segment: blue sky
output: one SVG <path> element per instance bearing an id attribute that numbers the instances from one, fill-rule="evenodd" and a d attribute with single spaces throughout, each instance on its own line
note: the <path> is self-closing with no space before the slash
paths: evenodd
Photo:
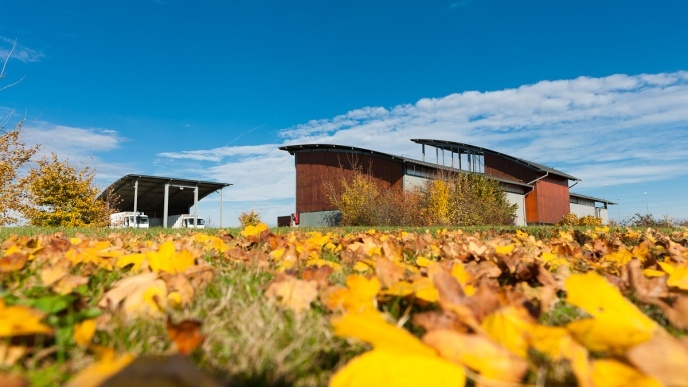
<path id="1" fill-rule="evenodd" d="M 276 148 L 285 144 L 326 143 L 356 146 L 421 159 L 420 148 L 409 138 L 433 138 L 473 144 L 548 165 L 582 179 L 572 191 L 621 202 L 610 209 L 610 217 L 626 219 L 639 212 L 688 220 L 688 40 L 687 1 L 580 0 L 326 1 L 176 1 L 172 0 L 68 1 L 0 1 L 0 55 L 5 58 L 16 39 L 16 47 L 0 82 L 0 88 L 21 79 L 20 83 L 0 91 L 0 120 L 8 126 L 25 116 L 27 120 L 26 139 L 71 160 L 88 162 L 98 170 L 98 183 L 104 187 L 125 174 L 136 173 L 234 183 L 224 193 L 223 226 L 236 225 L 239 212 L 256 209 L 269 224 L 294 211 L 294 157 Z M 210 196 L 199 205 L 199 213 L 219 223 L 219 196 Z"/>

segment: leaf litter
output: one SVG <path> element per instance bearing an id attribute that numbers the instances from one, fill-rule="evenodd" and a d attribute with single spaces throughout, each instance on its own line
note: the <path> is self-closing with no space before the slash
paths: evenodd
<path id="1" fill-rule="evenodd" d="M 272 230 L 263 224 L 231 232 L 139 236 L 115 233 L 102 237 L 67 237 L 60 233 L 28 237 L 11 235 L 0 246 L 0 380 L 32 381 L 32 372 L 52 364 L 62 364 L 68 372 L 61 381 L 73 385 L 117 385 L 123 381 L 146 383 L 173 379 L 184 385 L 227 385 L 238 376 L 210 365 L 220 328 L 204 328 L 208 319 L 232 298 L 232 294 L 208 296 L 217 277 L 244 267 L 264 279 L 255 298 L 298 325 L 307 315 L 331 320 L 329 335 L 350 344 L 334 348 L 333 358 L 317 377 L 294 378 L 283 364 L 307 339 L 292 338 L 278 353 L 272 380 L 306 385 L 328 383 L 334 386 L 401 385 L 517 385 L 572 384 L 583 386 L 632 385 L 684 385 L 688 379 L 688 284 L 688 230 L 665 231 L 623 228 L 551 229 L 536 236 L 523 229 L 469 233 L 461 230 L 324 231 Z M 115 324 L 158 324 L 166 335 L 154 338 L 167 349 L 160 351 L 129 351 L 111 346 Z M 208 297 L 223 298 L 211 311 L 194 307 Z"/>

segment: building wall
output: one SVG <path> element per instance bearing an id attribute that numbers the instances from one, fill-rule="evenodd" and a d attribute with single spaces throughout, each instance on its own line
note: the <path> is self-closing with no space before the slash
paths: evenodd
<path id="1" fill-rule="evenodd" d="M 526 198 L 526 220 L 528 223 L 543 224 L 553 224 L 559 222 L 570 210 L 570 201 L 568 183 L 568 179 L 556 176 L 548 176 L 535 182 L 535 189 Z"/>
<path id="2" fill-rule="evenodd" d="M 403 169 L 401 161 L 390 160 L 367 155 L 342 152 L 328 151 L 317 152 L 295 152 L 296 164 L 296 211 L 302 213 L 332 210 L 332 206 L 329 202 L 325 184 L 330 182 L 337 196 L 341 193 L 341 179 L 349 179 L 354 176 L 356 167 L 368 173 L 369 171 L 375 182 L 382 187 L 401 186 L 402 182 Z"/>
<path id="3" fill-rule="evenodd" d="M 306 212 L 300 214 L 299 223 L 298 227 L 330 227 L 338 225 L 341 219 L 340 211 L 333 210 L 328 211 L 324 211 Z"/>
<path id="4" fill-rule="evenodd" d="M 485 166 L 485 173 L 496 177 L 528 183 L 538 178 L 539 176 L 536 172 L 530 169 L 525 166 L 508 159 L 501 157 L 498 155 L 486 154 L 484 158 Z"/>
<path id="5" fill-rule="evenodd" d="M 524 195 L 520 194 L 513 193 L 507 192 L 506 197 L 510 204 L 517 204 L 516 217 L 513 223 L 518 226 L 526 226 L 526 214 L 525 210 L 526 208 Z"/>

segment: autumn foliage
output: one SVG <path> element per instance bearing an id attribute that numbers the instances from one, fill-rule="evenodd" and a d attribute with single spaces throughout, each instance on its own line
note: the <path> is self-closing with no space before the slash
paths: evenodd
<path id="1" fill-rule="evenodd" d="M 341 225 L 366 226 L 436 226 L 513 225 L 517 206 L 509 203 L 498 182 L 484 175 L 472 173 L 439 173 L 435 178 L 427 180 L 420 186 L 407 189 L 395 186 L 390 187 L 384 186 L 359 166 L 354 165 L 351 176 L 343 176 L 336 182 L 326 181 L 323 185 L 324 192 L 331 204 L 341 215 Z"/>
<path id="2" fill-rule="evenodd" d="M 36 162 L 37 166 L 31 169 L 21 182 L 26 191 L 26 201 L 22 207 L 22 212 L 32 225 L 45 227 L 53 226 L 76 227 L 104 227 L 108 225 L 111 211 L 104 201 L 97 200 L 99 190 L 93 183 L 95 173 L 87 166 L 80 170 L 66 161 L 60 161 L 55 153 L 48 157 L 43 157 Z"/>
<path id="3" fill-rule="evenodd" d="M 415 231 L 292 231 L 279 235 L 262 223 L 234 232 L 139 236 L 121 233 L 100 237 L 54 235 L 8 236 L 0 247 L 0 378 L 9 372 L 27 378 L 43 367 L 61 367 L 67 385 L 96 385 L 109 378 L 136 384 L 143 373 L 153 380 L 188 378 L 215 386 L 221 377 L 239 378 L 267 362 L 261 384 L 280 382 L 303 385 L 361 386 L 378 385 L 486 385 L 677 386 L 688 380 L 688 345 L 683 338 L 688 331 L 688 231 L 682 228 L 665 234 L 654 229 L 537 229 L 537 236 L 524 230 L 473 233 L 444 229 Z M 227 276 L 243 269 L 262 279 L 247 301 L 239 301 L 239 291 L 252 285 L 227 281 Z M 302 341 L 313 329 L 299 326 L 305 321 L 318 318 L 330 321 L 330 335 Z M 214 360 L 225 346 L 247 338 L 254 340 L 220 364 Z M 293 324 L 294 330 L 275 337 L 260 327 L 288 315 L 289 319 L 271 329 Z M 134 335 L 147 326 L 160 327 L 159 336 Z M 259 304 L 266 307 L 243 321 L 240 313 Z M 123 329 L 127 346 L 112 346 Z M 243 322 L 228 330 L 222 327 L 236 319 Z M 239 302 L 231 317 L 221 313 Z M 275 342 L 283 343 L 279 350 L 267 351 Z M 157 351 L 148 346 L 160 342 Z M 130 337 L 142 341 L 137 347 Z M 238 330 L 245 336 L 230 336 Z"/>
<path id="4" fill-rule="evenodd" d="M 6 225 L 15 223 L 18 219 L 21 209 L 21 205 L 25 192 L 20 182 L 22 177 L 21 172 L 27 165 L 38 150 L 38 147 L 27 147 L 20 137 L 22 129 L 22 123 L 20 122 L 15 129 L 0 132 L 0 183 L 0 223 L 0 227 Z"/>

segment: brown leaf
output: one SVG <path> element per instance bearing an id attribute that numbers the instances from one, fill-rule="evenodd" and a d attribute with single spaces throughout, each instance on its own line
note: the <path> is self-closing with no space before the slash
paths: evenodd
<path id="1" fill-rule="evenodd" d="M 214 279 L 215 275 L 215 269 L 211 266 L 207 264 L 197 264 L 199 265 L 192 266 L 185 270 L 183 274 L 189 281 L 191 285 L 194 289 L 200 289 L 204 287 L 208 284 Z"/>
<path id="2" fill-rule="evenodd" d="M 40 272 L 40 276 L 42 284 L 47 287 L 51 286 L 70 273 L 71 267 L 70 261 L 65 259 L 57 261 L 53 266 L 44 266 Z"/>
<path id="3" fill-rule="evenodd" d="M 317 283 L 314 281 L 305 281 L 290 277 L 287 278 L 279 282 L 273 281 L 269 286 L 265 294 L 266 298 L 298 313 L 310 309 L 310 304 L 318 298 Z"/>
<path id="4" fill-rule="evenodd" d="M 650 340 L 637 345 L 630 349 L 626 354 L 629 361 L 645 374 L 654 377 L 659 380 L 665 385 L 670 386 L 685 386 L 688 382 L 688 348 L 680 341 L 664 332 L 658 332 Z"/>
<path id="5" fill-rule="evenodd" d="M 335 270 L 330 266 L 325 265 L 320 267 L 314 266 L 307 266 L 309 267 L 304 268 L 301 274 L 301 279 L 307 281 L 315 281 L 318 285 L 318 289 L 325 289 L 330 286 L 330 282 L 329 277 Z"/>
<path id="6" fill-rule="evenodd" d="M 29 256 L 20 252 L 16 252 L 6 256 L 0 257 L 0 273 L 4 273 L 16 271 L 21 270 L 25 265 Z"/>
<path id="7" fill-rule="evenodd" d="M 76 287 L 83 285 L 88 284 L 89 280 L 88 278 L 83 276 L 68 275 L 63 277 L 55 284 L 51 287 L 56 294 L 64 295 L 72 293 Z"/>
<path id="8" fill-rule="evenodd" d="M 631 287 L 634 291 L 637 298 L 641 301 L 647 303 L 653 303 L 660 298 L 668 296 L 668 289 L 666 283 L 666 277 L 661 277 L 647 278 L 642 271 L 641 262 L 637 259 L 632 259 L 626 266 L 628 278 Z"/>
<path id="9" fill-rule="evenodd" d="M 30 383 L 26 379 L 21 376 L 8 373 L 0 372 L 0 386 L 7 387 L 29 387 Z"/>
<path id="10" fill-rule="evenodd" d="M 171 317 L 168 316 L 168 319 L 166 325 L 168 337 L 176 345 L 178 352 L 183 355 L 189 355 L 202 344 L 206 337 L 206 336 L 199 332 L 203 322 L 192 320 L 184 320 L 177 324 L 173 324 Z"/>
<path id="11" fill-rule="evenodd" d="M 165 282 L 167 286 L 169 293 L 176 292 L 178 293 L 181 299 L 181 305 L 184 306 L 189 305 L 192 301 L 196 292 L 194 287 L 184 274 L 166 274 L 161 277 Z"/>
<path id="12" fill-rule="evenodd" d="M 452 313 L 444 311 L 428 311 L 430 312 L 415 313 L 412 318 L 412 322 L 416 325 L 421 327 L 427 331 L 442 329 L 447 329 L 462 332 L 466 332 L 465 326 L 459 322 L 456 316 Z"/>
<path id="13" fill-rule="evenodd" d="M 388 259 L 381 257 L 377 257 L 375 260 L 376 273 L 382 284 L 384 288 L 389 288 L 398 282 L 404 279 L 405 273 L 405 269 L 398 265 Z"/>

